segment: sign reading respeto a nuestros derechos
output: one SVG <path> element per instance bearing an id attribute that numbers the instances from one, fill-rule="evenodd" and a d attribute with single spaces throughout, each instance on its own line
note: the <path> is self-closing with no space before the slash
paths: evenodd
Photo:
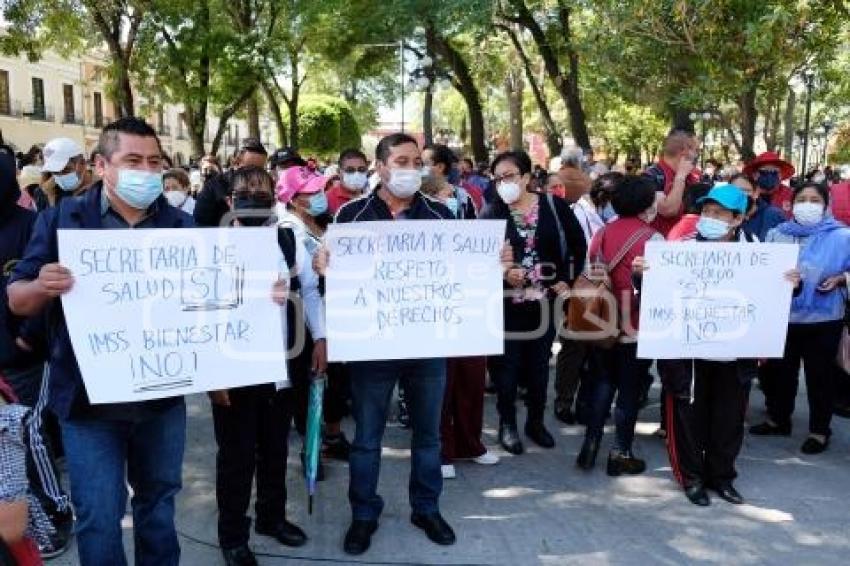
<path id="1" fill-rule="evenodd" d="M 334 361 L 354 361 L 431 358 L 502 354 L 503 350 L 503 299 L 500 254 L 505 237 L 505 222 L 495 220 L 451 221 L 383 221 L 331 225 L 325 238 L 330 254 L 326 283 L 326 304 L 329 360 Z"/>
<path id="2" fill-rule="evenodd" d="M 89 398 L 94 403 L 131 402 L 262 383 L 287 381 L 284 335 L 285 313 L 272 301 L 272 288 L 283 267 L 274 228 L 254 228 L 117 230 L 59 230 L 59 260 L 75 277 L 74 288 L 61 299 L 74 351 Z"/>
<path id="3" fill-rule="evenodd" d="M 797 266 L 798 246 L 790 244 L 680 242 L 650 242 L 646 244 L 645 257 L 649 270 L 644 274 L 641 292 L 640 327 L 638 335 L 638 357 L 652 359 L 685 359 L 782 358 L 784 350 L 793 285 L 785 279 L 785 273 Z"/>

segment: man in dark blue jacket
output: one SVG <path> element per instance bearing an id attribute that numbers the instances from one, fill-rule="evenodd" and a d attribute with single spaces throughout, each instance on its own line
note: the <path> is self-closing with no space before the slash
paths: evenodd
<path id="1" fill-rule="evenodd" d="M 18 316 L 34 316 L 47 311 L 49 323 L 51 375 L 49 407 L 60 419 L 77 522 L 78 549 L 81 565 L 120 566 L 127 563 L 122 544 L 121 520 L 125 512 L 127 493 L 124 472 L 132 489 L 136 565 L 178 565 L 180 553 L 174 522 L 174 499 L 181 486 L 181 471 L 185 440 L 186 411 L 182 397 L 144 402 L 92 405 L 88 399 L 58 298 L 72 288 L 75 279 L 68 269 L 58 263 L 57 230 L 62 229 L 82 229 L 181 228 L 194 226 L 191 216 L 170 206 L 162 195 L 162 150 L 155 132 L 145 121 L 136 118 L 124 118 L 104 127 L 99 140 L 100 155 L 95 166 L 101 180 L 82 195 L 63 200 L 59 206 L 41 213 L 36 222 L 34 233 L 22 260 L 14 268 L 8 290 L 10 310 Z"/>

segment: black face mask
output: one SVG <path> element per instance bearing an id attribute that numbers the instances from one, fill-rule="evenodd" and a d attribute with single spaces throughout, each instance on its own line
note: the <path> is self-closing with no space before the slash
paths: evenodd
<path id="1" fill-rule="evenodd" d="M 235 196 L 233 202 L 233 206 L 236 217 L 241 225 L 252 227 L 262 226 L 268 222 L 272 215 L 272 202 L 270 197 L 242 196 Z"/>

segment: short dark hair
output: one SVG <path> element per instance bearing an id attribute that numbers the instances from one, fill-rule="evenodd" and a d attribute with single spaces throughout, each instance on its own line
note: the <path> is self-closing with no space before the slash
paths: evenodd
<path id="1" fill-rule="evenodd" d="M 231 185 L 232 192 L 234 193 L 247 190 L 251 192 L 260 191 L 273 193 L 274 187 L 274 181 L 270 174 L 263 168 L 251 165 L 234 170 Z"/>
<path id="2" fill-rule="evenodd" d="M 701 204 L 697 204 L 697 201 L 703 197 L 707 196 L 713 186 L 711 183 L 697 183 L 686 187 L 683 197 L 683 204 L 686 214 L 700 214 L 702 206 Z"/>
<path id="3" fill-rule="evenodd" d="M 239 148 L 238 153 L 241 154 L 246 152 L 264 155 L 269 155 L 265 147 L 259 139 L 252 137 L 242 138 Z"/>
<path id="4" fill-rule="evenodd" d="M 509 161 L 515 165 L 518 168 L 521 175 L 530 174 L 532 169 L 532 164 L 529 155 L 524 151 L 506 151 L 496 156 L 490 166 L 490 170 L 494 172 L 497 166 L 503 161 Z"/>
<path id="5" fill-rule="evenodd" d="M 793 200 L 795 200 L 802 191 L 808 188 L 815 189 L 823 199 L 826 205 L 828 206 L 830 202 L 830 193 L 829 189 L 825 183 L 820 183 L 811 181 L 807 181 L 800 184 L 793 189 Z"/>
<path id="6" fill-rule="evenodd" d="M 467 157 L 465 157 L 460 160 L 460 162 L 466 163 L 470 168 L 471 169 L 475 169 L 475 165 L 471 159 Z"/>
<path id="7" fill-rule="evenodd" d="M 457 163 L 458 159 L 454 152 L 448 147 L 442 144 L 432 144 L 425 147 L 424 149 L 430 149 L 433 155 L 432 160 L 434 165 L 439 164 L 445 165 L 447 173 L 453 164 Z"/>
<path id="8" fill-rule="evenodd" d="M 621 217 L 633 217 L 637 216 L 648 209 L 655 202 L 656 196 L 656 185 L 651 179 L 641 176 L 626 176 L 619 184 L 612 195 L 611 202 L 616 213 Z"/>
<path id="9" fill-rule="evenodd" d="M 97 146 L 99 154 L 110 161 L 114 153 L 118 150 L 120 142 L 120 134 L 130 135 L 140 137 L 151 137 L 155 139 L 162 153 L 162 146 L 154 128 L 141 118 L 129 116 L 119 119 L 105 126 L 101 132 Z"/>
<path id="10" fill-rule="evenodd" d="M 163 182 L 169 179 L 175 179 L 181 186 L 185 188 L 190 187 L 190 180 L 185 170 L 178 168 L 173 168 L 166 171 L 163 175 Z"/>
<path id="11" fill-rule="evenodd" d="M 618 186 L 626 176 L 622 173 L 616 172 L 609 172 L 599 176 L 592 184 L 590 192 L 590 198 L 597 207 L 602 206 L 610 202 L 613 194 L 616 190 Z"/>
<path id="12" fill-rule="evenodd" d="M 338 164 L 341 168 L 343 162 L 350 159 L 360 159 L 368 164 L 368 160 L 365 154 L 361 150 L 354 148 L 350 148 L 341 152 L 338 160 Z"/>
<path id="13" fill-rule="evenodd" d="M 415 144 L 418 148 L 418 142 L 414 138 L 407 134 L 399 132 L 388 135 L 382 138 L 377 145 L 375 153 L 377 160 L 385 164 L 386 164 L 389 157 L 391 148 L 410 143 Z"/>

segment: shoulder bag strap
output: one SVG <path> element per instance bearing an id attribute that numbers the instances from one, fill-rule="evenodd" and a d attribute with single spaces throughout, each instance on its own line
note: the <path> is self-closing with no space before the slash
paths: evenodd
<path id="1" fill-rule="evenodd" d="M 640 240 L 643 237 L 648 234 L 651 234 L 652 230 L 649 228 L 644 228 L 633 234 L 620 251 L 612 260 L 608 265 L 608 271 L 610 272 L 617 267 L 631 250 Z"/>

